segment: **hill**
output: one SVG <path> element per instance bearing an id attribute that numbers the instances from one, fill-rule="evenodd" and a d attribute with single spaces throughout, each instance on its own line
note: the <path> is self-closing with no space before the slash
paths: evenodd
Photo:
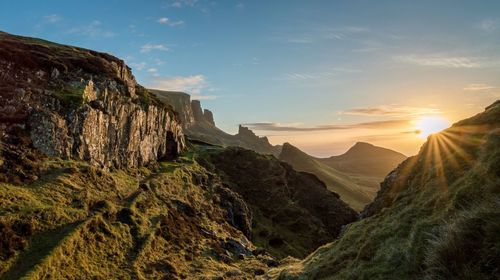
<path id="1" fill-rule="evenodd" d="M 376 191 L 374 191 L 368 186 L 356 182 L 354 178 L 327 165 L 302 151 L 288 143 L 284 143 L 279 159 L 289 164 L 297 170 L 307 172 L 315 175 L 326 184 L 329 190 L 339 194 L 341 199 L 358 211 L 361 211 L 373 198 Z"/>
<path id="2" fill-rule="evenodd" d="M 378 147 L 368 143 L 362 142 L 358 142 L 346 152 L 342 155 L 326 158 L 318 158 L 319 161 L 342 172 L 357 174 L 374 177 L 383 178 L 399 164 L 406 159 L 406 156 L 398 152 L 386 148 Z"/>
<path id="3" fill-rule="evenodd" d="M 320 245 L 334 240 L 345 225 L 357 219 L 358 215 L 313 175 L 298 172 L 270 155 L 262 155 L 240 148 L 227 148 L 205 144 L 195 145 L 184 137 L 183 120 L 189 120 L 192 115 L 175 113 L 173 106 L 193 105 L 192 117 L 205 125 L 214 125 L 213 117 L 194 102 L 166 103 L 138 84 L 127 65 L 121 60 L 108 54 L 0 32 L 0 194 L 0 279 L 254 279 L 279 264 L 278 258 L 287 255 L 303 257 Z M 240 137 L 261 139 L 243 128 Z"/>
<path id="4" fill-rule="evenodd" d="M 407 159 L 386 177 L 374 202 L 367 206 L 362 214 L 363 219 L 348 226 L 343 234 L 337 241 L 321 247 L 302 261 L 291 260 L 281 267 L 270 272 L 268 276 L 273 279 L 498 279 L 500 263 L 500 206 L 500 101 L 497 101 L 480 114 L 457 123 L 440 133 L 429 136 L 417 155 Z"/>

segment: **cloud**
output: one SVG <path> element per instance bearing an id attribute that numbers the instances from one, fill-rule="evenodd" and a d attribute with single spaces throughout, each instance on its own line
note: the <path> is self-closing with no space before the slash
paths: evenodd
<path id="1" fill-rule="evenodd" d="M 175 8 L 192 8 L 197 9 L 204 13 L 208 13 L 210 7 L 216 5 L 216 1 L 202 0 L 173 0 L 168 3 L 167 6 Z"/>
<path id="2" fill-rule="evenodd" d="M 496 30 L 499 26 L 499 22 L 498 20 L 490 19 L 483 19 L 478 25 L 479 28 L 485 31 L 491 32 Z"/>
<path id="3" fill-rule="evenodd" d="M 209 100 L 218 98 L 214 95 L 204 95 L 202 91 L 213 91 L 205 76 L 203 75 L 193 75 L 191 76 L 178 76 L 172 77 L 158 78 L 154 79 L 149 87 L 168 91 L 179 91 L 186 92 L 192 94 L 192 99 L 205 100 Z"/>
<path id="4" fill-rule="evenodd" d="M 360 70 L 340 67 L 329 68 L 328 71 L 323 72 L 305 73 L 294 72 L 285 74 L 280 78 L 277 80 L 298 81 L 311 80 L 315 80 L 324 78 L 328 78 L 338 73 L 357 73 L 361 72 Z"/>
<path id="5" fill-rule="evenodd" d="M 452 56 L 430 55 L 419 55 L 412 54 L 408 55 L 405 55 L 393 57 L 395 61 L 405 63 L 417 65 L 422 66 L 428 66 L 446 68 L 479 68 L 491 65 L 491 62 L 487 62 L 487 60 L 483 57 L 462 57 L 458 56 L 454 57 Z"/>
<path id="6" fill-rule="evenodd" d="M 323 37 L 326 39 L 335 39 L 340 40 L 350 36 L 354 34 L 363 33 L 365 33 L 370 31 L 369 29 L 365 27 L 355 26 L 343 26 L 345 27 L 331 28 L 327 28 Z"/>
<path id="7" fill-rule="evenodd" d="M 241 2 L 235 5 L 237 6 L 234 6 L 238 9 L 244 9 L 245 7 L 244 3 Z"/>
<path id="8" fill-rule="evenodd" d="M 44 22 L 49 23 L 54 23 L 58 22 L 62 20 L 61 16 L 60 16 L 56 14 L 52 14 L 50 15 L 44 16 Z"/>
<path id="9" fill-rule="evenodd" d="M 297 81 L 310 80 L 314 80 L 326 77 L 332 76 L 334 74 L 331 72 L 323 72 L 319 73 L 286 73 L 280 80 Z"/>
<path id="10" fill-rule="evenodd" d="M 68 33 L 72 34 L 76 34 L 91 37 L 97 37 L 108 38 L 116 36 L 116 33 L 106 30 L 105 30 L 101 27 L 102 25 L 100 21 L 96 20 L 87 25 L 70 29 Z"/>
<path id="11" fill-rule="evenodd" d="M 246 126 L 253 130 L 268 131 L 293 132 L 318 131 L 340 130 L 359 129 L 371 129 L 394 128 L 407 128 L 411 125 L 410 120 L 389 120 L 385 121 L 379 121 L 350 124 L 343 125 L 335 124 L 322 125 L 305 127 L 291 124 L 285 125 L 278 123 L 267 122 L 253 123 L 247 123 L 242 125 Z"/>
<path id="12" fill-rule="evenodd" d="M 168 18 L 166 17 L 162 17 L 157 20 L 158 23 L 166 25 L 173 27 L 181 25 L 183 25 L 185 22 L 181 20 L 177 21 L 172 21 Z"/>
<path id="13" fill-rule="evenodd" d="M 146 63 L 145 62 L 141 62 L 139 63 L 130 63 L 130 66 L 132 66 L 132 68 L 137 69 L 135 70 L 141 71 L 146 67 Z"/>
<path id="14" fill-rule="evenodd" d="M 495 88 L 491 86 L 486 84 L 477 83 L 475 84 L 469 84 L 464 87 L 463 90 L 468 91 L 484 91 L 493 89 Z"/>
<path id="15" fill-rule="evenodd" d="M 197 6 L 199 4 L 199 0 L 175 0 L 177 1 L 173 1 L 171 4 L 172 7 L 180 8 L 184 6 L 193 7 Z"/>
<path id="16" fill-rule="evenodd" d="M 381 105 L 383 106 L 369 107 L 359 108 L 355 108 L 340 112 L 341 114 L 348 115 L 373 116 L 399 117 L 407 117 L 411 116 L 426 115 L 439 114 L 442 112 L 436 108 L 414 107 L 410 106 L 388 105 Z"/>
<path id="17" fill-rule="evenodd" d="M 169 51 L 169 48 L 166 46 L 162 44 L 151 44 L 149 43 L 142 46 L 140 52 L 143 53 L 147 53 L 153 50 L 162 51 Z"/>

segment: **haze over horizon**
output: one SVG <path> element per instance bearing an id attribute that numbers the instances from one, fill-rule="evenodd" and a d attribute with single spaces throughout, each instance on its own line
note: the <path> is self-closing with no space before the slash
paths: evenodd
<path id="1" fill-rule="evenodd" d="M 0 30 L 19 35 L 35 37 L 110 53 L 126 61 L 141 84 L 153 88 L 184 91 L 201 100 L 204 107 L 214 111 L 216 124 L 227 132 L 235 133 L 239 124 L 244 124 L 260 135 L 266 135 L 274 145 L 289 142 L 315 156 L 327 156 L 342 153 L 355 142 L 362 141 L 393 149 L 408 155 L 415 154 L 425 139 L 418 131 L 436 130 L 479 112 L 500 97 L 500 85 L 497 80 L 500 73 L 500 2 L 494 1 L 376 1 L 228 1 L 179 0 L 138 2 L 134 1 L 88 1 L 86 5 L 57 0 L 52 2 L 26 1 L 0 4 Z"/>

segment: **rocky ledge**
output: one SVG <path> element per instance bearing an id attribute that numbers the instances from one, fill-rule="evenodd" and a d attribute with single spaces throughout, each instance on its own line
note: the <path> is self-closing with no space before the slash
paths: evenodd
<path id="1" fill-rule="evenodd" d="M 14 138 L 28 139 L 28 145 L 50 156 L 88 160 L 92 165 L 106 168 L 133 167 L 142 165 L 164 158 L 175 157 L 185 146 L 183 131 L 174 111 L 170 106 L 159 101 L 143 87 L 138 85 L 130 69 L 122 60 L 107 54 L 26 37 L 22 37 L 0 32 L 0 131 L 3 142 L 7 143 Z"/>

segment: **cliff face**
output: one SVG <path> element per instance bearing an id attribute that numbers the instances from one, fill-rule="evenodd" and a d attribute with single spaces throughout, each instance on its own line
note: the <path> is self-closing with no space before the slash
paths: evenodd
<path id="1" fill-rule="evenodd" d="M 178 114 L 183 127 L 187 129 L 195 124 L 198 124 L 215 126 L 213 114 L 210 110 L 206 109 L 202 109 L 200 100 L 191 100 L 190 95 L 186 93 L 173 91 L 166 91 L 154 89 L 147 89 L 151 92 L 164 102 L 169 104 L 173 106 L 173 108 Z"/>
<path id="2" fill-rule="evenodd" d="M 2 138 L 10 138 L 29 135 L 33 147 L 50 156 L 72 157 L 88 161 L 93 165 L 107 168 L 114 167 L 132 167 L 142 165 L 166 157 L 175 157 L 184 147 L 184 138 L 181 126 L 171 108 L 157 100 L 136 82 L 128 67 L 120 60 L 107 54 L 53 43 L 37 39 L 14 36 L 6 33 L 0 33 L 0 107 L 0 118 Z"/>
<path id="3" fill-rule="evenodd" d="M 188 94 L 178 92 L 157 90 L 151 90 L 158 98 L 172 105 L 179 115 L 186 134 L 192 139 L 201 141 L 216 145 L 227 146 L 237 146 L 252 150 L 262 154 L 271 154 L 277 157 L 281 151 L 281 147 L 271 145 L 266 137 L 259 137 L 249 129 L 240 125 L 238 134 L 234 135 L 229 134 L 216 127 L 213 114 L 210 110 L 202 109 L 200 100 L 191 100 Z"/>
<path id="4" fill-rule="evenodd" d="M 171 105 L 176 112 L 177 112 L 182 125 L 185 128 L 189 127 L 194 121 L 194 117 L 193 112 L 191 108 L 191 104 L 190 95 L 186 93 L 181 92 L 169 91 L 165 91 L 153 89 L 147 89 L 159 98 L 162 101 L 166 103 Z"/>

